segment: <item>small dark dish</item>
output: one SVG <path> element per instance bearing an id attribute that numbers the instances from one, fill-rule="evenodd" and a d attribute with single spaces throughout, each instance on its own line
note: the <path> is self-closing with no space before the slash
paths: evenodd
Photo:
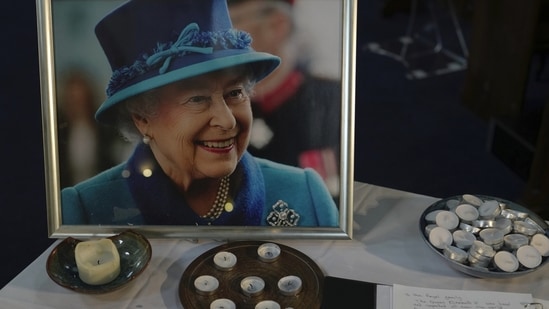
<path id="1" fill-rule="evenodd" d="M 257 249 L 266 242 L 258 241 L 235 241 L 208 250 L 195 259 L 185 270 L 180 280 L 179 289 L 180 301 L 184 308 L 195 309 L 210 308 L 210 303 L 219 298 L 226 298 L 233 301 L 238 309 L 253 309 L 262 300 L 276 301 L 283 308 L 320 308 L 322 300 L 324 275 L 319 266 L 308 256 L 294 248 L 280 244 L 276 244 L 281 250 L 279 258 L 273 261 L 266 262 L 260 259 Z M 303 282 L 302 288 L 296 295 L 288 296 L 281 293 L 277 288 L 278 280 L 289 275 L 298 276 Z M 211 294 L 201 295 L 194 286 L 194 280 L 203 275 L 213 276 L 219 280 L 219 288 Z M 251 276 L 261 277 L 265 282 L 265 289 L 258 295 L 248 295 L 241 290 L 241 279 Z M 218 269 L 214 263 L 214 256 L 220 251 L 228 251 L 237 256 L 237 264 L 230 271 Z"/>
<path id="2" fill-rule="evenodd" d="M 116 246 L 120 255 L 120 275 L 112 281 L 102 285 L 90 285 L 83 282 L 79 277 L 74 254 L 76 245 L 82 241 L 70 237 L 66 238 L 53 249 L 48 258 L 46 266 L 47 272 L 50 278 L 60 286 L 82 293 L 93 294 L 107 293 L 113 291 L 122 287 L 142 273 L 149 263 L 152 253 L 151 245 L 145 237 L 138 233 L 130 230 L 107 238 L 112 240 Z"/>
<path id="3" fill-rule="evenodd" d="M 426 220 L 426 216 L 430 213 L 436 210 L 448 210 L 447 202 L 451 200 L 460 200 L 463 195 L 458 195 L 439 200 L 428 207 L 421 215 L 419 227 L 422 238 L 431 249 L 445 261 L 447 265 L 456 270 L 474 277 L 483 278 L 509 278 L 518 276 L 533 272 L 537 269 L 543 267 L 549 261 L 549 257 L 542 257 L 542 262 L 538 267 L 529 269 L 521 267 L 516 272 L 506 272 L 498 270 L 491 266 L 488 268 L 480 268 L 471 266 L 457 262 L 446 257 L 441 249 L 438 249 L 431 244 L 428 237 L 425 232 L 425 228 L 430 223 Z M 529 218 L 545 231 L 544 235 L 549 236 L 549 227 L 545 221 L 537 215 L 528 209 L 516 203 L 500 198 L 475 194 L 475 196 L 484 200 L 494 200 L 506 204 L 509 209 L 515 210 L 523 213 L 527 213 Z"/>

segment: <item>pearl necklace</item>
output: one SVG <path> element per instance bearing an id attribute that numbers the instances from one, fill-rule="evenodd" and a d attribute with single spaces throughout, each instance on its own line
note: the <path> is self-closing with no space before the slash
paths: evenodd
<path id="1" fill-rule="evenodd" d="M 228 196 L 230 184 L 230 177 L 225 175 L 221 180 L 217 193 L 215 200 L 211 209 L 206 214 L 201 216 L 201 218 L 210 220 L 214 220 L 218 218 L 222 213 L 225 207 Z"/>

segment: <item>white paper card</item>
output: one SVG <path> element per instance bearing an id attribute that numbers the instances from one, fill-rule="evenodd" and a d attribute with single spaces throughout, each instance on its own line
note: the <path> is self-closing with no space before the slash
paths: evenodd
<path id="1" fill-rule="evenodd" d="M 399 285 L 393 285 L 393 308 L 406 309 L 430 309 L 434 308 L 441 309 L 510 309 L 523 308 L 528 304 L 532 302 L 532 294 L 483 291 L 474 291 L 452 290 L 411 287 Z"/>

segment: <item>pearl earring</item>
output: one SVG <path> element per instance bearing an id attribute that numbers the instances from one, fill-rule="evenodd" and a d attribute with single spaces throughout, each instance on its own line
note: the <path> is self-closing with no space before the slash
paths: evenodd
<path id="1" fill-rule="evenodd" d="M 144 135 L 142 139 L 143 143 L 147 145 L 150 143 L 151 139 L 148 135 Z"/>

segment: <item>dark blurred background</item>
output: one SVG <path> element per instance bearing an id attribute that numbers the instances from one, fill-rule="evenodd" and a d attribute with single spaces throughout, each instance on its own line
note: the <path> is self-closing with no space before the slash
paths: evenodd
<path id="1" fill-rule="evenodd" d="M 546 1 L 487 0 L 483 1 L 463 0 L 419 0 L 416 12 L 410 0 L 359 0 L 358 17 L 355 168 L 355 180 L 437 197 L 468 193 L 476 193 L 496 196 L 520 202 L 548 220 L 549 164 L 548 134 L 549 118 L 547 109 L 549 70 L 544 64 L 549 48 Z M 2 66 L 3 70 L 0 97 L 0 125 L 4 138 L 1 154 L 3 164 L 0 188 L 1 224 L 4 243 L 0 260 L 2 264 L 0 288 L 6 284 L 52 244 L 47 232 L 38 54 L 35 4 L 32 0 L 12 1 L 1 10 Z M 396 39 L 406 34 L 410 16 L 417 17 L 412 38 L 431 37 L 439 29 L 446 50 L 461 54 L 461 46 L 456 38 L 456 28 L 451 19 L 449 3 L 453 6 L 467 46 L 467 66 L 462 68 L 439 51 L 414 60 L 414 71 L 397 59 L 372 50 L 371 46 L 393 47 Z M 436 17 L 430 15 L 429 5 L 436 9 Z M 417 50 L 410 49 L 409 57 Z"/>

